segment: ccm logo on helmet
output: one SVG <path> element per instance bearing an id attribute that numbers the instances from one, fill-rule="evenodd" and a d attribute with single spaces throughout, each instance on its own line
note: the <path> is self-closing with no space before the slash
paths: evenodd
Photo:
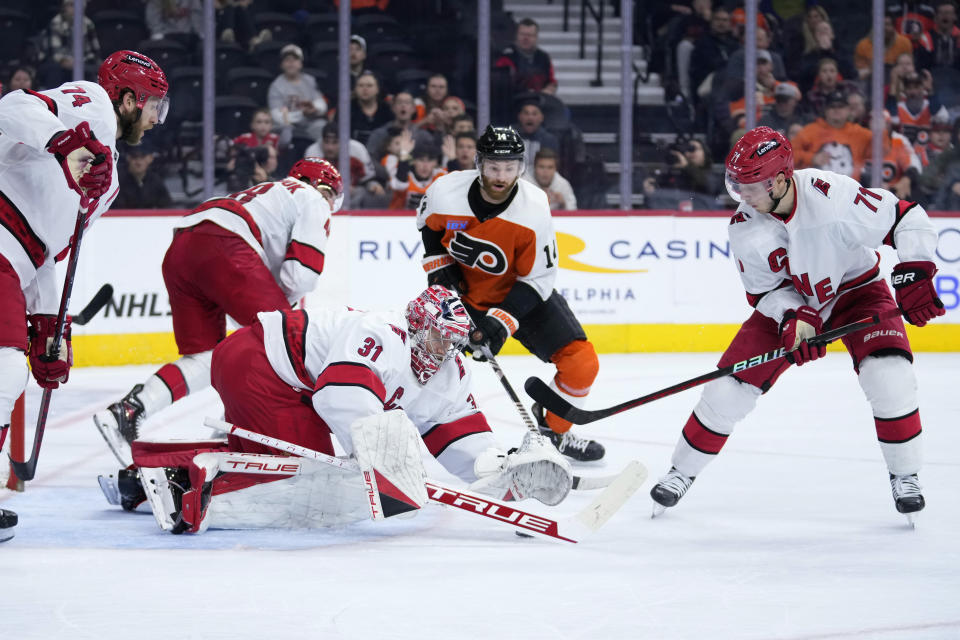
<path id="1" fill-rule="evenodd" d="M 762 156 L 768 152 L 777 148 L 781 145 L 775 140 L 771 140 L 764 143 L 757 148 L 756 153 L 757 156 Z"/>
<path id="2" fill-rule="evenodd" d="M 494 275 L 500 275 L 506 272 L 507 264 L 507 258 L 497 245 L 483 241 L 473 237 L 462 231 L 457 231 L 451 240 L 448 249 L 450 254 L 459 262 L 466 266 L 479 269 Z"/>

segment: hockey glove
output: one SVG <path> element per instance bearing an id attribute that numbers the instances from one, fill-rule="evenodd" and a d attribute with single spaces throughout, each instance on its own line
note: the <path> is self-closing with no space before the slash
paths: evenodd
<path id="1" fill-rule="evenodd" d="M 47 151 L 54 155 L 63 170 L 68 186 L 82 196 L 94 200 L 106 193 L 110 186 L 113 168 L 113 156 L 111 150 L 96 139 L 87 122 L 83 122 L 74 129 L 61 132 L 53 137 L 47 147 Z"/>
<path id="2" fill-rule="evenodd" d="M 474 353 L 474 359 L 481 361 L 485 360 L 480 351 L 480 347 L 486 346 L 492 355 L 496 356 L 502 348 L 507 338 L 518 329 L 518 321 L 512 315 L 501 309 L 492 306 L 483 318 L 477 323 L 477 327 L 470 335 L 470 346 Z"/>
<path id="3" fill-rule="evenodd" d="M 61 382 L 66 383 L 69 376 L 69 370 L 72 364 L 72 355 L 71 334 L 69 321 L 65 322 L 63 336 L 60 346 L 59 354 L 55 357 L 50 354 L 49 350 L 53 344 L 57 321 L 57 316 L 48 314 L 38 314 L 28 316 L 29 328 L 29 358 L 32 374 L 40 386 L 46 389 L 56 389 Z"/>
<path id="4" fill-rule="evenodd" d="M 428 286 L 441 285 L 462 295 L 466 293 L 467 287 L 463 279 L 459 266 L 450 255 L 438 255 L 426 256 L 422 262 L 423 267 L 427 274 Z"/>
<path id="5" fill-rule="evenodd" d="M 927 261 L 911 261 L 898 264 L 892 270 L 891 281 L 895 291 L 895 298 L 898 306 L 904 318 L 910 323 L 916 326 L 921 327 L 934 318 L 945 314 L 944 306 L 936 291 L 933 281 L 933 277 L 937 271 L 935 263 Z"/>
<path id="6" fill-rule="evenodd" d="M 788 351 L 787 360 L 800 366 L 806 362 L 814 360 L 824 356 L 826 352 L 826 344 L 812 345 L 807 342 L 821 332 L 822 326 L 822 320 L 815 309 L 804 305 L 795 310 L 790 310 L 785 313 L 779 329 L 781 344 Z"/>

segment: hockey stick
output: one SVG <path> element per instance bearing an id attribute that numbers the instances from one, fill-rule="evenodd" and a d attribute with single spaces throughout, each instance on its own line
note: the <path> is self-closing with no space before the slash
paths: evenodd
<path id="1" fill-rule="evenodd" d="M 542 515 L 524 511 L 486 496 L 464 490 L 449 488 L 429 479 L 425 482 L 429 500 L 479 515 L 528 534 L 565 542 L 576 543 L 602 527 L 642 485 L 647 475 L 647 470 L 640 462 L 632 461 L 611 484 L 586 507 L 572 516 L 559 520 Z M 204 425 L 210 428 L 226 431 L 242 438 L 303 457 L 312 459 L 344 469 L 360 472 L 360 468 L 355 461 L 332 456 L 281 440 L 253 432 L 221 420 L 205 418 Z"/>
<path id="2" fill-rule="evenodd" d="M 494 356 L 487 345 L 480 345 L 478 349 L 491 365 L 500 382 L 517 409 L 527 429 L 535 433 L 540 433 L 537 427 L 523 405 L 521 400 Z M 586 477 L 573 475 L 572 490 L 593 490 L 603 488 L 610 485 L 619 475 L 595 476 Z"/>
<path id="3" fill-rule="evenodd" d="M 52 344 L 47 357 L 51 361 L 58 358 L 63 336 L 63 332 L 74 281 L 78 261 L 80 245 L 86 224 L 86 216 L 90 208 L 96 205 L 96 200 L 91 202 L 86 197 L 82 197 L 78 212 L 68 264 Z M 18 479 L 24 482 L 32 480 L 35 476 L 38 458 L 49 410 L 52 389 L 44 388 L 42 395 L 31 455 L 27 461 L 15 461 L 10 457 L 11 468 Z M 102 307 L 110 297 L 102 297 L 103 288 L 80 314 L 91 317 L 99 311 L 99 307 L 88 312 L 94 301 Z"/>
<path id="4" fill-rule="evenodd" d="M 552 412 L 575 424 L 587 424 L 703 384 L 709 381 L 740 372 L 785 357 L 788 353 L 786 349 L 781 347 L 677 384 L 641 397 L 604 409 L 586 410 L 575 407 L 552 390 L 539 378 L 531 377 L 526 380 L 524 388 L 528 394 Z M 812 345 L 825 345 L 849 334 L 876 324 L 899 315 L 899 310 L 892 309 L 819 334 L 808 341 Z"/>
<path id="5" fill-rule="evenodd" d="M 113 287 L 109 284 L 104 284 L 85 307 L 78 314 L 71 316 L 71 324 L 83 326 L 90 322 L 99 312 L 112 298 L 113 294 Z"/>

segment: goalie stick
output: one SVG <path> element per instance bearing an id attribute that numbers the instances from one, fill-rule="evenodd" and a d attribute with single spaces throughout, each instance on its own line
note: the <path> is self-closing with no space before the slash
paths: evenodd
<path id="1" fill-rule="evenodd" d="M 527 534 L 570 543 L 577 543 L 601 528 L 641 486 L 647 477 L 647 469 L 637 461 L 631 461 L 610 485 L 588 505 L 572 516 L 558 520 L 542 515 L 522 510 L 486 496 L 464 490 L 447 487 L 429 479 L 425 482 L 429 501 L 463 510 L 470 514 L 479 515 Z M 354 460 L 335 457 L 275 438 L 253 432 L 221 420 L 205 418 L 204 425 L 213 429 L 222 430 L 242 438 L 303 457 L 312 459 L 341 468 L 360 472 L 360 468 Z"/>
<path id="2" fill-rule="evenodd" d="M 50 350 L 53 358 L 58 358 L 68 308 L 73 287 L 78 260 L 80 244 L 86 225 L 86 214 L 97 204 L 96 200 L 90 201 L 83 197 L 78 212 L 56 324 L 53 343 Z M 49 410 L 52 389 L 44 388 L 42 393 L 40 407 L 30 457 L 25 461 L 16 461 L 9 457 L 11 468 L 17 479 L 23 482 L 32 480 L 35 476 L 38 458 Z M 104 285 L 85 308 L 77 315 L 84 321 L 77 324 L 86 324 L 112 297 L 113 290 L 111 285 Z"/>
<path id="3" fill-rule="evenodd" d="M 788 353 L 786 349 L 781 347 L 685 381 L 641 397 L 630 400 L 605 409 L 586 410 L 575 407 L 553 391 L 539 378 L 531 377 L 526 380 L 524 387 L 526 392 L 545 407 L 562 418 L 576 424 L 585 424 L 600 420 L 722 377 L 740 372 L 785 357 Z M 812 345 L 828 344 L 842 337 L 900 315 L 899 309 L 891 309 L 819 334 L 807 341 Z"/>
<path id="4" fill-rule="evenodd" d="M 488 346 L 481 345 L 477 348 L 489 362 L 500 382 L 517 409 L 527 429 L 535 433 L 540 433 L 516 392 Z M 602 476 L 573 476 L 572 489 L 577 490 L 593 490 L 607 487 L 617 478 L 619 474 Z"/>

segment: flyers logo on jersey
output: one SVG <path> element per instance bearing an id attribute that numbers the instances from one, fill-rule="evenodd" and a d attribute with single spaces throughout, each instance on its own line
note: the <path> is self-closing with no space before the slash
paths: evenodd
<path id="1" fill-rule="evenodd" d="M 457 231 L 451 240 L 448 249 L 449 253 L 460 263 L 468 267 L 479 269 L 493 275 L 500 275 L 506 272 L 507 266 L 507 259 L 502 250 L 496 245 L 473 237 L 463 231 Z"/>

